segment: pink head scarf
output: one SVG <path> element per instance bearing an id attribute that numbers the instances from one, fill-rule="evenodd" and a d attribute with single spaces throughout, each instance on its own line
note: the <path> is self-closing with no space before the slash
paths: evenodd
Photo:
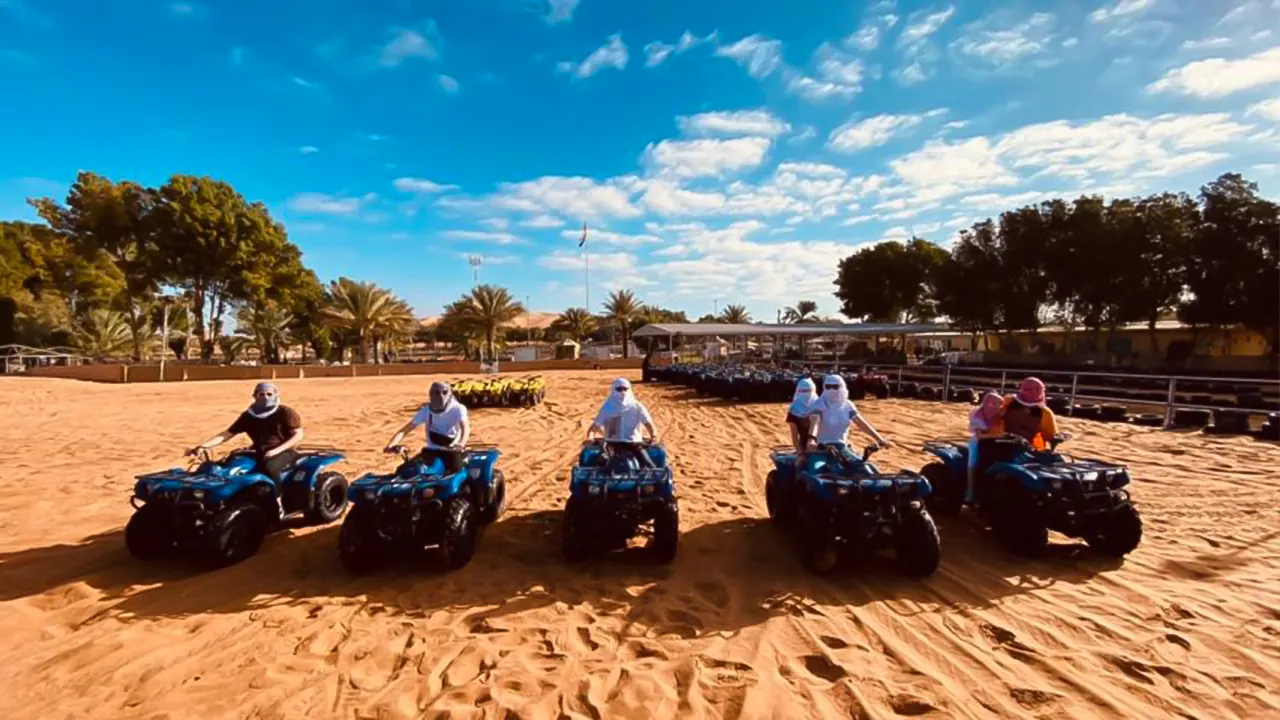
<path id="1" fill-rule="evenodd" d="M 1044 407 L 1046 399 L 1046 389 L 1044 383 L 1035 377 L 1027 377 L 1020 385 L 1015 397 L 1016 401 L 1025 406 L 1031 406 Z"/>
<path id="2" fill-rule="evenodd" d="M 998 417 L 1003 404 L 1003 398 L 999 395 L 993 392 L 987 392 L 983 396 L 979 405 L 970 415 L 971 419 L 980 421 L 983 427 L 989 427 L 995 422 Z"/>

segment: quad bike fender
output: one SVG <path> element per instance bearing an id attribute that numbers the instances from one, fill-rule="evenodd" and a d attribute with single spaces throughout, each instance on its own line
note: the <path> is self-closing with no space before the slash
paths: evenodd
<path id="1" fill-rule="evenodd" d="M 926 451 L 935 456 L 942 462 L 947 469 L 949 473 L 964 475 L 967 470 L 967 459 L 963 453 L 953 446 L 935 445 L 930 444 L 925 447 Z"/>
<path id="2" fill-rule="evenodd" d="M 465 465 L 466 477 L 473 479 L 482 480 L 487 483 L 491 480 L 494 467 L 501 453 L 497 448 L 489 448 L 482 450 L 469 452 L 466 457 Z"/>
<path id="3" fill-rule="evenodd" d="M 309 483 L 312 482 L 321 469 L 345 460 L 345 455 L 337 453 L 332 454 L 323 454 L 307 456 L 302 459 L 294 465 L 293 472 L 296 473 L 300 471 L 304 473 Z"/>

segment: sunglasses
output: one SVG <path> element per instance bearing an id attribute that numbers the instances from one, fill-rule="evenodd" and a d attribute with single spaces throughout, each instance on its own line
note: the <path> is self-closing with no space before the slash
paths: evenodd
<path id="1" fill-rule="evenodd" d="M 268 399 L 275 397 L 275 393 L 255 393 L 253 397 Z"/>
<path id="2" fill-rule="evenodd" d="M 614 390 L 615 392 L 624 393 L 629 389 L 625 387 L 615 387 Z"/>
<path id="3" fill-rule="evenodd" d="M 825 385 L 824 388 L 830 390 L 837 390 L 841 387 L 840 386 L 836 384 L 828 384 L 830 385 Z"/>

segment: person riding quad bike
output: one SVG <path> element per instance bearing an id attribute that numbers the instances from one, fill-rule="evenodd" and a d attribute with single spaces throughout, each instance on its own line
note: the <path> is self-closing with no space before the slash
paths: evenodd
<path id="1" fill-rule="evenodd" d="M 585 438 L 589 442 L 597 432 L 608 442 L 627 443 L 618 447 L 619 452 L 631 453 L 645 467 L 652 467 L 652 458 L 635 444 L 643 441 L 642 429 L 648 432 L 650 444 L 657 444 L 658 436 L 649 411 L 634 395 L 630 381 L 619 377 L 611 385 L 611 391 L 587 430 Z"/>
<path id="2" fill-rule="evenodd" d="M 847 445 L 847 437 L 850 427 L 856 423 L 858 427 L 873 438 L 882 449 L 891 445 L 859 412 L 855 404 L 849 400 L 849 392 L 844 379 L 838 375 L 827 375 L 823 382 L 823 391 L 820 397 L 808 410 L 804 411 L 804 416 L 817 416 L 818 422 L 816 442 L 819 448 L 832 447 L 841 449 L 841 455 L 849 460 L 862 461 Z"/>
<path id="3" fill-rule="evenodd" d="M 413 417 L 395 433 L 387 444 L 384 452 L 395 453 L 406 436 L 418 427 L 425 426 L 425 436 L 426 444 L 420 455 L 421 460 L 429 467 L 435 459 L 441 461 L 443 474 L 455 474 L 463 468 L 463 453 L 470 435 L 469 415 L 466 407 L 454 397 L 450 386 L 447 382 L 437 381 L 430 385 L 428 403 L 420 407 Z"/>
<path id="4" fill-rule="evenodd" d="M 253 395 L 253 402 L 228 428 L 186 451 L 186 456 L 194 456 L 220 445 L 242 433 L 249 437 L 258 470 L 279 486 L 283 472 L 301 457 L 294 449 L 305 437 L 300 416 L 294 409 L 281 403 L 279 388 L 273 383 L 263 382 L 256 386 Z"/>

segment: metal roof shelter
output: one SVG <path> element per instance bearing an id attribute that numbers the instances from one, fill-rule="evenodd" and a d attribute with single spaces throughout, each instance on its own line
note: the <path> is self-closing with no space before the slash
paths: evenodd
<path id="1" fill-rule="evenodd" d="M 635 338 L 653 337 L 748 336 L 881 336 L 940 332 L 948 330 L 946 325 L 929 324 L 846 323 L 836 324 L 803 323 L 795 324 L 708 324 L 688 323 L 684 324 L 652 324 L 643 326 L 631 335 Z"/>

